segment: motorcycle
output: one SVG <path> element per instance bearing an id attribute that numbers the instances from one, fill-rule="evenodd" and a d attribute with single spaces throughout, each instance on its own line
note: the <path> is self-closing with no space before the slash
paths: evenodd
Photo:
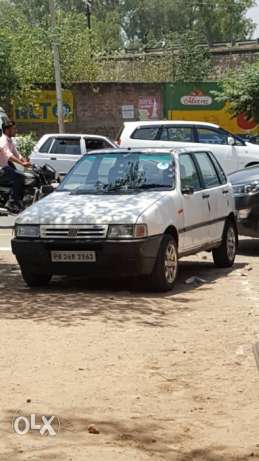
<path id="1" fill-rule="evenodd" d="M 35 202 L 52 192 L 57 184 L 56 177 L 56 172 L 54 168 L 47 164 L 41 167 L 37 165 L 32 165 L 31 170 L 25 171 L 21 173 L 24 175 L 24 184 L 25 188 L 24 193 L 23 203 L 24 209 L 31 205 Z M 12 186 L 9 180 L 5 175 L 0 168 L 0 216 L 12 214 L 12 209 L 10 201 L 10 198 L 12 190 Z"/>

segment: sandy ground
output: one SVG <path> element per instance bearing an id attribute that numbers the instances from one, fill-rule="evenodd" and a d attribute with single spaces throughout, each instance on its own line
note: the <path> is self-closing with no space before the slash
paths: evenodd
<path id="1" fill-rule="evenodd" d="M 38 460 L 109 461 L 153 460 L 184 461 L 241 461 L 259 458 L 259 374 L 252 351 L 252 346 L 259 338 L 259 241 L 243 240 L 235 267 L 231 270 L 215 269 L 208 254 L 185 259 L 181 264 L 178 284 L 174 292 L 163 295 L 148 294 L 130 282 L 118 282 L 88 286 L 85 280 L 56 279 L 49 289 L 31 291 L 25 287 L 14 259 L 8 251 L 0 251 L 0 390 L 0 461 Z M 34 410 L 37 414 L 52 415 L 59 418 L 61 428 L 55 437 L 40 436 L 38 430 L 23 436 L 15 434 L 12 427 L 12 421 L 19 411 L 28 416 Z M 185 285 L 185 280 L 194 275 L 204 278 L 206 283 L 199 285 Z M 92 423 L 99 434 L 92 434 L 87 430 Z"/>

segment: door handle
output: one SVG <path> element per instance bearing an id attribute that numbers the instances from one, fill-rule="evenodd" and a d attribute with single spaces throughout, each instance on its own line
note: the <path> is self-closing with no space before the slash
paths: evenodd
<path id="1" fill-rule="evenodd" d="M 210 197 L 210 194 L 203 194 L 202 197 L 204 199 L 206 199 Z"/>
<path id="2" fill-rule="evenodd" d="M 55 157 L 51 157 L 50 160 L 54 160 L 53 161 L 58 159 Z"/>
<path id="3" fill-rule="evenodd" d="M 223 189 L 222 194 L 227 195 L 225 194 L 229 194 L 229 190 L 224 190 Z"/>

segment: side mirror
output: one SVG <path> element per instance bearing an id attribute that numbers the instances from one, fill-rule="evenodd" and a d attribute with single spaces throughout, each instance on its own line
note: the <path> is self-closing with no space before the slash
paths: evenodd
<path id="1" fill-rule="evenodd" d="M 227 140 L 228 144 L 228 145 L 233 146 L 235 145 L 235 140 L 232 136 L 228 136 Z"/>
<path id="2" fill-rule="evenodd" d="M 193 195 L 194 193 L 194 188 L 190 186 L 186 186 L 181 189 L 183 195 Z"/>
<path id="3" fill-rule="evenodd" d="M 41 189 L 43 196 L 46 196 L 52 193 L 53 191 L 54 193 L 55 188 L 51 185 L 43 185 Z"/>

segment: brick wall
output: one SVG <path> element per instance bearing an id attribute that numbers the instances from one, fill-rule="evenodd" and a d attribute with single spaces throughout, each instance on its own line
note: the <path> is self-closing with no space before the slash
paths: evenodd
<path id="1" fill-rule="evenodd" d="M 97 83 L 83 83 L 75 83 L 71 88 L 74 95 L 74 118 L 73 123 L 66 124 L 66 132 L 79 133 L 94 133 L 106 135 L 112 138 L 115 138 L 124 120 L 130 120 L 122 109 L 127 107 L 134 111 L 130 115 L 131 119 L 139 120 L 140 116 L 139 110 L 141 102 L 145 98 L 153 99 L 158 102 L 157 111 L 157 118 L 163 118 L 163 85 L 159 83 Z M 45 133 L 56 133 L 58 129 L 56 124 L 41 124 L 19 123 L 19 133 L 26 133 L 33 131 L 39 136 Z"/>

